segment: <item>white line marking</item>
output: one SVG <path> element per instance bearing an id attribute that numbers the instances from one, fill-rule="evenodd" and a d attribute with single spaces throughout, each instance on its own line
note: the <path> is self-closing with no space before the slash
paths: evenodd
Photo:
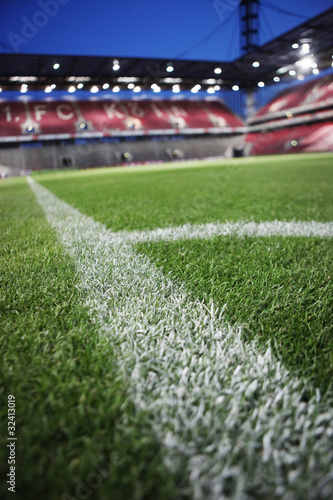
<path id="1" fill-rule="evenodd" d="M 240 330 L 225 323 L 221 312 L 189 297 L 183 287 L 175 285 L 133 247 L 120 239 L 115 242 L 115 234 L 60 200 L 30 179 L 30 184 L 50 223 L 67 249 L 77 267 L 81 288 L 91 315 L 119 351 L 119 364 L 129 385 L 136 408 L 149 413 L 153 431 L 166 450 L 165 466 L 172 472 L 182 472 L 189 483 L 194 500 L 241 500 L 277 498 L 303 500 L 331 499 L 333 495 L 333 446 L 333 401 L 321 401 L 319 390 L 307 401 L 302 397 L 307 391 L 306 381 L 293 378 L 269 350 L 259 350 L 254 342 L 242 343 Z"/>
<path id="2" fill-rule="evenodd" d="M 167 241 L 175 241 L 181 239 L 210 239 L 217 236 L 258 237 L 281 236 L 297 236 L 331 238 L 333 237 L 333 222 L 322 222 L 312 221 L 308 222 L 298 221 L 276 221 L 260 222 L 260 223 L 244 221 L 220 223 L 221 222 L 196 225 L 186 224 L 182 226 L 130 232 L 122 231 L 115 234 L 115 238 L 124 241 L 132 243 Z"/>

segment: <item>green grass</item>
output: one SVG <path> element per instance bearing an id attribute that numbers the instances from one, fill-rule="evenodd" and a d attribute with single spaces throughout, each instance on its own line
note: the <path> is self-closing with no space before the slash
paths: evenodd
<path id="1" fill-rule="evenodd" d="M 333 155 L 314 154 L 256 158 L 214 162 L 183 163 L 178 165 L 145 167 L 137 169 L 102 169 L 92 172 L 72 173 L 67 177 L 62 174 L 37 178 L 41 183 L 67 202 L 114 230 L 162 227 L 191 223 L 244 219 L 257 221 L 278 219 L 333 221 Z M 212 298 L 221 306 L 228 304 L 226 314 L 231 323 L 245 323 L 247 339 L 255 337 L 264 342 L 272 338 L 276 354 L 280 356 L 289 368 L 305 375 L 324 390 L 329 390 L 333 373 L 332 336 L 332 242 L 314 239 L 300 238 L 291 239 L 281 238 L 256 239 L 218 238 L 212 241 L 165 243 L 139 246 L 140 251 L 147 253 L 176 278 L 185 282 L 191 292 L 208 301 Z"/>
<path id="2" fill-rule="evenodd" d="M 221 308 L 225 306 L 225 316 L 231 324 L 244 324 L 244 338 L 248 340 L 257 339 L 262 345 L 271 340 L 276 354 L 288 368 L 310 380 L 314 386 L 319 386 L 324 391 L 332 390 L 333 370 L 333 326 L 332 322 L 333 300 L 333 241 L 316 238 L 284 238 L 280 237 L 258 238 L 245 238 L 223 237 L 210 240 L 166 242 L 151 243 L 136 245 L 139 251 L 146 254 L 174 280 L 184 282 L 194 297 L 198 297 L 208 304 L 211 299 Z"/>
<path id="3" fill-rule="evenodd" d="M 167 166 L 143 167 L 136 169 L 105 169 L 67 174 L 39 175 L 36 179 L 60 198 L 114 230 L 129 229 L 127 230 L 172 226 L 191 223 L 247 219 L 258 221 L 262 220 L 287 219 L 333 221 L 333 200 L 332 191 L 333 169 L 333 154 L 326 155 L 299 155 L 199 163 L 189 163 Z"/>
<path id="4" fill-rule="evenodd" d="M 0 489 L 2 499 L 10 496 L 4 478 L 8 472 L 7 425 L 7 396 L 13 394 L 16 400 L 16 496 L 21 499 L 38 499 L 63 500 L 71 498 L 134 499 L 177 498 L 174 479 L 167 476 L 162 464 L 162 453 L 151 433 L 148 416 L 134 408 L 127 396 L 126 382 L 118 371 L 112 344 L 106 339 L 100 338 L 83 305 L 84 298 L 78 294 L 73 266 L 56 240 L 32 192 L 24 179 L 4 181 L 0 186 L 0 344 L 1 360 L 0 379 L 1 417 L 0 466 L 2 479 Z"/>
<path id="5" fill-rule="evenodd" d="M 73 265 L 57 241 L 26 182 L 20 179 L 1 182 L 0 189 L 0 348 L 2 362 L 0 370 L 1 424 L 0 458 L 2 476 L 7 475 L 7 394 L 14 394 L 17 406 L 17 490 L 19 498 L 47 498 L 51 500 L 72 498 L 125 499 L 176 499 L 183 477 L 169 477 L 162 465 L 162 451 L 151 434 L 149 416 L 144 412 L 138 412 L 129 401 L 126 382 L 117 368 L 116 355 L 110 342 L 100 337 L 83 304 L 85 299 L 79 294 Z M 293 156 L 148 167 L 113 169 L 36 175 L 36 179 L 62 199 L 114 230 L 162 227 L 184 224 L 232 220 L 333 220 L 333 155 L 301 155 Z M 191 294 L 208 302 L 211 298 L 220 308 L 227 304 L 225 314 L 232 323 L 245 324 L 244 337 L 265 342 L 271 338 L 276 353 L 293 372 L 302 374 L 324 390 L 330 391 L 333 372 L 332 299 L 332 241 L 315 238 L 227 238 L 204 241 L 184 241 L 137 245 L 138 250 L 146 254 L 176 280 L 185 283 Z M 97 487 L 88 485 L 96 471 L 101 484 Z M 102 476 L 106 464 L 112 466 L 108 475 Z M 6 484 L 1 482 L 0 494 L 6 495 Z"/>

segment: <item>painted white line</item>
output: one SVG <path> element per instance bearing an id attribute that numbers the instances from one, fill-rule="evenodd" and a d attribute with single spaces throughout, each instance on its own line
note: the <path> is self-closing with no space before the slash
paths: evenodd
<path id="1" fill-rule="evenodd" d="M 232 327 L 224 321 L 222 312 L 189 297 L 184 288 L 173 283 L 145 257 L 138 254 L 132 245 L 114 237 L 113 233 L 60 200 L 30 179 L 30 184 L 50 223 L 69 252 L 77 269 L 81 288 L 91 315 L 119 352 L 118 359 L 138 411 L 143 410 L 149 414 L 153 431 L 166 450 L 165 466 L 172 472 L 182 472 L 189 483 L 192 496 L 195 500 L 241 500 L 277 498 L 300 500 L 331 499 L 333 495 L 333 401 L 321 401 L 319 390 L 308 399 L 304 396 L 308 393 L 306 381 L 291 377 L 287 370 L 272 355 L 270 349 L 259 350 L 254 342 L 242 342 L 240 328 Z"/>
<path id="2" fill-rule="evenodd" d="M 133 243 L 165 241 L 175 241 L 181 239 L 210 239 L 217 236 L 258 237 L 281 236 L 311 237 L 333 238 L 333 222 L 320 222 L 312 221 L 308 222 L 298 221 L 276 221 L 260 222 L 260 223 L 244 221 L 220 223 L 221 222 L 196 225 L 187 224 L 176 227 L 160 228 L 152 230 L 136 231 L 129 232 L 123 231 L 114 234 L 116 239 Z"/>

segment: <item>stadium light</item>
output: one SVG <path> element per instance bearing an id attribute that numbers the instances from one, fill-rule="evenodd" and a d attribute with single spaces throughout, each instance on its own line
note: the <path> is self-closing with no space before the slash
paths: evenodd
<path id="1" fill-rule="evenodd" d="M 51 86 L 46 86 L 44 90 L 45 93 L 49 93 L 53 91 L 52 90 Z"/>
<path id="2" fill-rule="evenodd" d="M 254 61 L 252 64 L 253 67 L 256 68 L 260 67 L 260 63 L 258 61 Z"/>
<path id="3" fill-rule="evenodd" d="M 60 68 L 60 64 L 58 63 L 54 63 L 53 65 L 53 69 L 57 70 L 58 69 Z"/>
<path id="4" fill-rule="evenodd" d="M 294 70 L 290 70 L 289 73 L 290 76 L 295 76 L 296 75 L 296 71 Z"/>
<path id="5" fill-rule="evenodd" d="M 214 70 L 214 73 L 217 74 L 221 74 L 222 73 L 222 69 L 220 67 L 216 67 Z"/>
<path id="6" fill-rule="evenodd" d="M 320 72 L 318 68 L 314 68 L 312 71 L 312 72 L 314 75 L 318 75 Z"/>
<path id="7" fill-rule="evenodd" d="M 28 90 L 28 85 L 26 84 L 22 84 L 20 90 L 21 93 L 26 93 Z"/>
<path id="8" fill-rule="evenodd" d="M 257 86 L 258 84 L 258 87 L 262 88 L 266 85 L 265 84 L 263 81 L 259 81 L 261 82 L 258 82 Z"/>
<path id="9" fill-rule="evenodd" d="M 215 91 L 214 87 L 210 87 L 207 89 L 207 93 L 212 94 L 216 93 L 215 92 Z"/>
<path id="10" fill-rule="evenodd" d="M 82 89 L 84 86 L 82 82 L 78 84 L 77 87 L 78 89 Z"/>
<path id="11" fill-rule="evenodd" d="M 160 85 L 159 87 L 156 83 L 154 83 L 151 86 L 151 90 L 152 88 L 153 92 L 157 93 L 161 91 Z"/>
<path id="12" fill-rule="evenodd" d="M 309 54 L 310 50 L 310 45 L 308 43 L 304 43 L 301 48 L 301 54 L 304 55 Z"/>
<path id="13" fill-rule="evenodd" d="M 169 73 L 174 71 L 174 68 L 172 63 L 168 63 L 166 69 L 167 73 L 168 71 Z"/>
<path id="14" fill-rule="evenodd" d="M 215 91 L 219 91 L 221 89 L 220 85 L 215 85 L 214 88 Z"/>
<path id="15" fill-rule="evenodd" d="M 275 83 L 276 81 L 276 83 L 280 82 L 280 77 L 279 76 L 275 76 L 273 79 Z"/>
<path id="16" fill-rule="evenodd" d="M 127 88 L 131 90 L 134 89 L 135 86 L 134 83 L 129 83 L 127 86 Z"/>
<path id="17" fill-rule="evenodd" d="M 275 71 L 279 74 L 283 74 L 288 72 L 288 67 L 282 67 L 276 70 L 278 71 Z"/>
<path id="18" fill-rule="evenodd" d="M 312 56 L 308 56 L 301 59 L 296 63 L 303 71 L 307 71 L 311 69 L 313 69 L 317 67 L 317 63 L 314 60 Z"/>
<path id="19" fill-rule="evenodd" d="M 303 81 L 304 79 L 304 75 L 298 75 L 297 79 L 300 81 Z"/>
<path id="20" fill-rule="evenodd" d="M 233 85 L 232 90 L 235 91 L 239 91 L 239 86 L 237 85 Z"/>
<path id="21" fill-rule="evenodd" d="M 118 86 L 114 86 L 112 90 L 112 91 L 116 93 L 120 91 L 120 87 Z"/>
<path id="22" fill-rule="evenodd" d="M 50 86 L 53 91 L 56 87 L 56 84 L 51 84 Z"/>
<path id="23" fill-rule="evenodd" d="M 293 45 L 292 43 L 292 48 L 294 49 L 298 49 L 299 48 L 299 44 L 298 43 L 294 43 Z"/>
<path id="24" fill-rule="evenodd" d="M 114 71 L 118 71 L 120 69 L 120 65 L 118 60 L 116 59 L 114 59 L 113 62 L 113 69 Z"/>
<path id="25" fill-rule="evenodd" d="M 91 93 L 96 93 L 100 90 L 99 89 L 96 85 L 94 86 L 92 86 L 90 90 Z"/>
<path id="26" fill-rule="evenodd" d="M 102 88 L 105 90 L 109 88 L 110 84 L 109 86 L 109 83 L 104 83 Z"/>
<path id="27" fill-rule="evenodd" d="M 180 91 L 180 86 L 179 84 L 175 84 L 174 86 L 173 84 L 172 91 L 172 92 L 177 93 L 181 92 Z"/>
<path id="28" fill-rule="evenodd" d="M 137 93 L 141 92 L 141 87 L 140 86 L 136 86 L 133 88 L 133 92 Z"/>
<path id="29" fill-rule="evenodd" d="M 172 83 L 176 84 L 177 83 L 181 83 L 182 81 L 182 79 L 181 78 L 167 77 L 161 80 L 162 81 L 165 83 Z"/>
<path id="30" fill-rule="evenodd" d="M 76 87 L 75 86 L 71 86 L 68 88 L 68 92 L 70 93 L 74 93 L 76 91 Z"/>
<path id="31" fill-rule="evenodd" d="M 196 84 L 191 90 L 192 93 L 198 93 L 201 88 L 201 85 L 200 84 Z"/>
<path id="32" fill-rule="evenodd" d="M 0 94 L 2 92 L 2 88 L 0 86 Z"/>

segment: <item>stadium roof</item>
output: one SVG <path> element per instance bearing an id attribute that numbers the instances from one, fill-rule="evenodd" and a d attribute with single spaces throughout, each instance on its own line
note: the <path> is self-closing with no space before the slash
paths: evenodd
<path id="1" fill-rule="evenodd" d="M 130 82 L 142 88 L 149 88 L 153 83 L 158 84 L 161 89 L 170 89 L 172 85 L 179 84 L 182 89 L 189 89 L 199 83 L 203 89 L 216 84 L 227 90 L 236 84 L 241 88 L 254 88 L 261 81 L 267 84 L 272 83 L 274 79 L 284 81 L 291 80 L 298 76 L 320 71 L 332 67 L 333 47 L 333 7 L 321 14 L 249 53 L 231 62 L 211 61 L 176 60 L 118 57 L 16 54 L 0 54 L 0 88 L 18 90 L 23 82 L 29 86 L 29 90 L 44 89 L 48 86 L 55 85 L 57 89 L 65 89 L 72 85 L 83 84 L 84 88 L 106 84 L 126 89 Z"/>

